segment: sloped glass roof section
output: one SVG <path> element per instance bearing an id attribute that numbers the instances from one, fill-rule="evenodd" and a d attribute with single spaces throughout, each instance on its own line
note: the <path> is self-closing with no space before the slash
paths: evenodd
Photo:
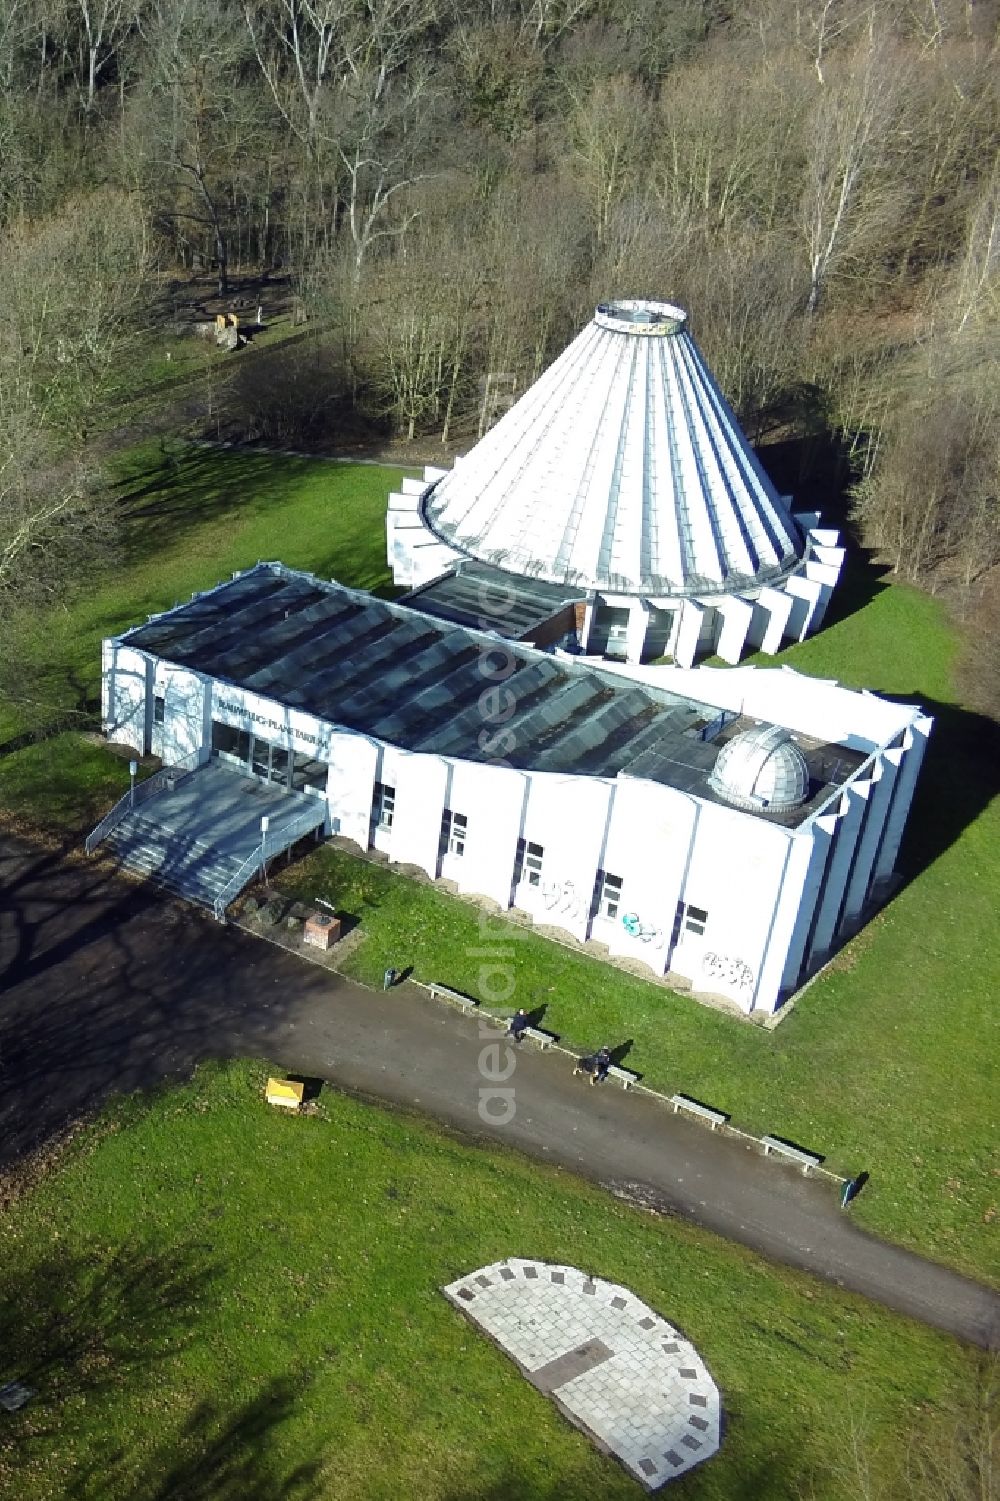
<path id="1" fill-rule="evenodd" d="M 612 777 L 625 772 L 721 802 L 710 781 L 724 740 L 747 724 L 727 723 L 717 708 L 569 659 L 559 658 L 517 643 L 266 562 L 126 633 L 122 640 L 143 651 L 307 713 L 330 724 L 364 733 L 407 750 L 557 773 Z M 809 797 L 793 811 L 750 810 L 791 825 L 802 821 L 834 785 L 850 777 L 862 757 L 840 747 L 834 760 L 815 747 L 804 750 L 810 773 Z M 496 691 L 502 717 L 492 724 L 482 695 Z M 502 747 L 491 744 L 491 733 L 505 732 Z"/>
<path id="2" fill-rule="evenodd" d="M 592 321 L 503 417 L 422 499 L 422 517 L 433 534 L 469 557 L 502 569 L 566 587 L 645 596 L 682 597 L 738 592 L 781 583 L 801 563 L 805 542 L 787 507 L 764 472 L 689 331 L 684 311 L 667 303 L 631 300 L 600 304 Z"/>

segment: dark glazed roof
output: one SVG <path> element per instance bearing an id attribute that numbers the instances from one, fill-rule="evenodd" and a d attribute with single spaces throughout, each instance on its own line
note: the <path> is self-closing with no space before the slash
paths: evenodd
<path id="1" fill-rule="evenodd" d="M 625 772 L 718 801 L 708 783 L 720 746 L 702 737 L 720 730 L 720 710 L 615 674 L 421 614 L 416 610 L 270 563 L 264 563 L 124 634 L 128 644 L 161 658 L 407 750 L 445 755 L 488 764 L 498 761 L 532 770 L 610 777 Z M 502 748 L 480 743 L 483 730 L 491 730 L 479 700 L 492 681 L 483 664 L 492 652 L 495 672 L 514 666 L 498 681 L 514 702 Z M 791 820 L 799 823 L 809 810 L 808 804 Z"/>
<path id="2" fill-rule="evenodd" d="M 511 574 L 478 563 L 463 563 L 457 569 L 408 593 L 402 602 L 423 613 L 481 630 L 495 630 L 505 637 L 520 639 L 550 619 L 568 602 L 586 598 L 585 592 Z"/>

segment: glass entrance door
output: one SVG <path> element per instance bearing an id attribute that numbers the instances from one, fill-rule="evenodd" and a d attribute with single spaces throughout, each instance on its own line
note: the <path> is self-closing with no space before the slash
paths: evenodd
<path id="1" fill-rule="evenodd" d="M 325 793 L 326 766 L 300 756 L 293 757 L 291 752 L 249 732 L 235 729 L 213 721 L 212 734 L 212 752 L 232 764 L 238 764 L 246 773 L 287 788 L 290 784 L 297 787 L 302 778 L 298 774 L 299 762 L 309 769 L 316 767 L 316 775 L 306 777 L 307 785 L 315 783 Z M 296 766 L 297 778 L 292 778 L 293 760 Z"/>
<path id="2" fill-rule="evenodd" d="M 251 773 L 263 780 L 287 787 L 289 782 L 290 762 L 291 758 L 288 750 L 254 736 L 250 764 Z"/>
<path id="3" fill-rule="evenodd" d="M 277 746 L 271 746 L 270 780 L 284 786 L 288 786 L 290 754 L 287 750 Z"/>
<path id="4" fill-rule="evenodd" d="M 250 767 L 252 774 L 264 780 L 269 780 L 270 774 L 270 759 L 271 747 L 270 743 L 255 736 L 253 737 Z"/>

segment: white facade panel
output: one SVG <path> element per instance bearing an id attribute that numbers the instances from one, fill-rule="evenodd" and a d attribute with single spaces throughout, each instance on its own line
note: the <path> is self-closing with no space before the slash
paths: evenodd
<path id="1" fill-rule="evenodd" d="M 658 974 L 664 973 L 670 960 L 670 948 L 677 905 L 691 857 L 703 804 L 677 790 L 623 775 L 616 782 L 602 869 L 623 879 L 621 911 L 614 922 L 595 917 L 591 936 L 607 943 L 612 954 L 644 962 Z"/>
<path id="2" fill-rule="evenodd" d="M 800 915 L 809 910 L 806 894 L 812 878 L 816 877 L 816 866 L 824 851 L 822 843 L 807 833 L 787 840 L 787 852 L 770 931 L 765 935 L 752 1007 L 755 1012 L 773 1014 L 779 1007 L 791 950 L 799 935 Z"/>
<path id="3" fill-rule="evenodd" d="M 832 949 L 839 923 L 840 914 L 867 804 L 867 797 L 852 795 L 851 789 L 845 789 L 836 808 L 831 808 L 828 812 L 837 814 L 837 824 L 831 856 L 828 864 L 821 903 L 814 928 L 810 961 L 822 960 Z"/>
<path id="4" fill-rule="evenodd" d="M 881 848 L 877 857 L 873 881 L 886 880 L 895 868 L 903 832 L 915 789 L 917 775 L 922 764 L 933 720 L 927 716 L 920 716 L 905 730 L 903 742 L 905 758 L 897 776 Z"/>
<path id="5" fill-rule="evenodd" d="M 871 773 L 872 785 L 865 821 L 854 862 L 854 867 L 846 895 L 843 918 L 845 924 L 854 924 L 861 914 L 870 891 L 875 860 L 882 840 L 894 790 L 897 771 L 902 751 L 886 752 L 876 760 Z"/>
<path id="6" fill-rule="evenodd" d="M 396 798 L 390 850 L 392 861 L 413 865 L 422 870 L 432 879 L 437 878 L 442 817 L 445 806 L 449 775 L 449 764 L 440 757 L 399 752 L 395 780 Z"/>
<path id="7" fill-rule="evenodd" d="M 147 654 L 115 641 L 107 641 L 105 647 L 102 704 L 104 731 L 110 741 L 130 746 L 141 754 L 145 751 L 152 710 L 151 705 L 154 662 Z"/>
<path id="8" fill-rule="evenodd" d="M 164 716 L 162 724 L 154 724 L 152 730 L 152 750 L 168 764 L 176 764 L 203 750 L 207 759 L 210 719 L 211 683 L 192 671 L 160 661 L 156 665 L 154 677 L 154 694 L 164 699 Z"/>
<path id="9" fill-rule="evenodd" d="M 810 846 L 810 859 L 803 883 L 799 906 L 785 957 L 784 968 L 780 983 L 783 993 L 791 992 L 803 977 L 803 968 L 808 965 L 811 950 L 810 937 L 813 923 L 824 887 L 824 879 L 832 852 L 838 820 L 835 816 L 821 816 L 810 823 L 807 835 Z"/>
<path id="10" fill-rule="evenodd" d="M 525 810 L 523 838 L 544 848 L 539 884 L 535 885 L 523 878 L 517 891 L 517 904 L 532 913 L 537 922 L 563 929 L 582 942 L 588 936 L 596 876 L 604 843 L 611 800 L 612 784 L 604 779 L 548 776 L 538 773 L 528 775 L 528 796 Z"/>
<path id="11" fill-rule="evenodd" d="M 747 639 L 754 613 L 754 603 L 732 595 L 720 601 L 715 607 L 722 619 L 722 624 L 715 650 L 722 660 L 734 665 L 738 663 L 746 645 Z"/>
<path id="12" fill-rule="evenodd" d="M 686 908 L 693 907 L 708 914 L 703 933 L 692 931 L 689 921 L 683 919 L 670 963 L 671 969 L 687 978 L 699 990 L 722 994 L 749 1012 L 758 988 L 768 942 L 777 911 L 781 884 L 789 851 L 790 831 L 718 805 L 706 804 L 700 810 L 698 832 L 680 898 Z"/>
<path id="13" fill-rule="evenodd" d="M 521 772 L 504 767 L 458 761 L 453 764 L 449 796 L 451 809 L 468 817 L 468 835 L 464 857 L 448 871 L 458 882 L 462 891 L 490 897 L 505 909 L 510 906 L 518 840 L 522 826 L 527 792 L 527 777 Z"/>
<path id="14" fill-rule="evenodd" d="M 329 743 L 330 769 L 328 779 L 328 795 L 330 811 L 330 828 L 333 833 L 352 840 L 363 850 L 367 850 L 371 843 L 373 794 L 379 757 L 379 746 L 373 739 L 348 731 L 332 730 Z"/>
<path id="15" fill-rule="evenodd" d="M 680 623 L 674 648 L 674 657 L 678 666 L 689 669 L 693 664 L 698 651 L 702 627 L 707 611 L 691 599 L 685 599 L 680 610 Z"/>

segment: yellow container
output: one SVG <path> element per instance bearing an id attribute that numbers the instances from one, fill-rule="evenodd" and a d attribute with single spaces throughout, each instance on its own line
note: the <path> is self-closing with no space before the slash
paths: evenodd
<path id="1" fill-rule="evenodd" d="M 303 1101 L 305 1085 L 300 1081 L 275 1079 L 269 1077 L 266 1089 L 266 1097 L 267 1103 L 298 1111 Z"/>

